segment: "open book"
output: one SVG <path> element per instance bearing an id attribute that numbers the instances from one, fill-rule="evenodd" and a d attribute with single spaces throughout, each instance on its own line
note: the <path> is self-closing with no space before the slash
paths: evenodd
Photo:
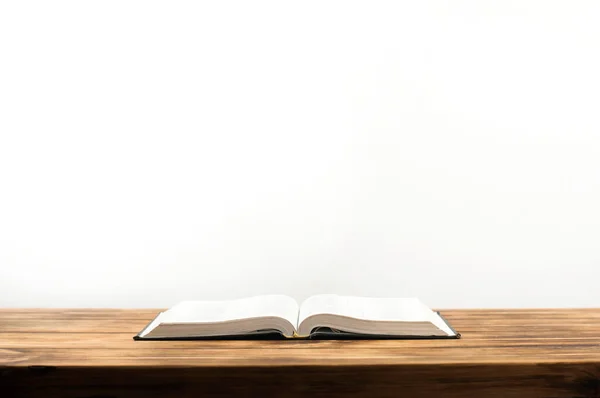
<path id="1" fill-rule="evenodd" d="M 225 338 L 258 338 L 262 337 L 312 338 L 459 338 L 460 336 L 443 318 L 440 314 L 433 311 L 415 298 L 367 298 L 330 295 L 318 295 L 310 297 L 300 305 L 291 297 L 279 295 L 266 295 L 230 301 L 185 301 L 160 314 L 133 339 L 142 340 Z"/>

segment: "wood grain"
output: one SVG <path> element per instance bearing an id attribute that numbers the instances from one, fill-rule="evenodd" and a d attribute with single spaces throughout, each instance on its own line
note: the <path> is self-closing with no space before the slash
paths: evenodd
<path id="1" fill-rule="evenodd" d="M 0 397 L 43 396 L 85 397 L 248 396 L 366 396 L 525 397 L 600 397 L 600 309 L 528 310 L 448 310 L 441 312 L 464 337 L 459 340 L 312 341 L 133 341 L 132 337 L 152 319 L 159 310 L 87 309 L 0 309 Z"/>

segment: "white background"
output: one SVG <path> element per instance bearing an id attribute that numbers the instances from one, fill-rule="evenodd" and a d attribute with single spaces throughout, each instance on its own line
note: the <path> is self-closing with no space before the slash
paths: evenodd
<path id="1" fill-rule="evenodd" d="M 265 293 L 286 293 L 300 300 L 321 292 L 374 296 L 417 296 L 433 307 L 547 307 L 600 306 L 600 10 L 597 1 L 279 1 L 173 1 L 90 1 L 0 2 L 0 307 L 168 307 L 183 299 L 225 299 Z"/>

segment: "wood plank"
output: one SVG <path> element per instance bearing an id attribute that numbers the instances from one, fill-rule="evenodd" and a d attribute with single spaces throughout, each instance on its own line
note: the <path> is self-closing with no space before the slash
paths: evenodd
<path id="1" fill-rule="evenodd" d="M 132 347 L 132 333 L 113 333 L 109 334 L 97 333 L 50 333 L 41 338 L 38 333 L 14 333 L 0 333 L 0 345 L 4 348 L 53 348 L 67 344 L 71 347 L 89 348 L 120 349 Z M 468 339 L 463 339 L 458 343 L 452 340 L 432 340 L 425 343 L 428 347 L 454 347 L 458 345 L 462 347 L 475 347 L 484 344 L 488 347 L 494 346 L 531 345 L 542 345 L 548 343 L 555 345 L 565 345 L 582 343 L 595 344 L 600 344 L 600 335 L 596 333 L 589 336 L 563 336 L 551 337 L 535 336 L 525 339 L 521 337 L 507 336 L 509 337 L 500 336 L 489 338 L 482 334 L 475 337 L 469 333 Z M 256 342 L 250 341 L 231 341 L 224 347 L 221 341 L 172 341 L 167 343 L 160 341 L 143 341 L 135 344 L 142 344 L 147 347 L 166 347 L 176 349 L 193 347 L 197 345 L 204 347 L 218 347 L 226 349 L 243 349 L 256 347 Z M 288 350 L 291 344 L 311 344 L 320 342 L 272 341 L 264 341 L 261 346 L 279 347 Z M 353 344 L 390 344 L 390 341 L 362 341 Z M 404 344 L 412 347 L 416 344 L 404 341 L 399 341 L 392 344 L 400 346 Z M 338 344 L 333 341 L 325 341 L 321 344 Z"/>
<path id="2" fill-rule="evenodd" d="M 121 309 L 99 308 L 0 308 L 0 322 L 4 319 L 68 319 L 73 317 L 97 319 L 101 318 L 118 319 L 151 319 L 157 314 L 166 309 Z M 455 319 L 464 319 L 472 321 L 478 319 L 510 321 L 521 319 L 525 320 L 535 317 L 542 319 L 551 319 L 565 318 L 572 319 L 578 316 L 583 316 L 587 318 L 600 318 L 600 312 L 594 308 L 568 309 L 477 309 L 457 310 L 439 309 L 446 317 L 450 316 Z"/>
<path id="3" fill-rule="evenodd" d="M 300 366 L 285 368 L 274 367 L 267 370 L 255 367 L 239 368 L 235 371 L 220 368 L 176 367 L 147 368 L 141 369 L 133 367 L 85 368 L 22 368 L 11 371 L 10 375 L 0 376 L 0 389 L 9 397 L 40 397 L 57 396 L 69 398 L 98 397 L 142 397 L 146 398 L 215 396 L 248 397 L 434 397 L 466 398 L 495 397 L 501 398 L 522 397 L 598 397 L 598 366 L 591 364 L 552 364 L 546 365 L 522 364 L 495 364 L 486 367 L 467 365 L 441 366 L 437 365 L 369 366 L 350 366 L 328 367 Z"/>
<path id="4" fill-rule="evenodd" d="M 36 319 L 40 318 L 51 319 L 61 319 L 74 317 L 99 319 L 102 318 L 125 319 L 151 319 L 159 312 L 165 309 L 122 309 L 100 308 L 7 308 L 0 308 L 0 320 L 5 319 Z"/>
<path id="5" fill-rule="evenodd" d="M 67 319 L 56 318 L 58 319 L 20 319 L 4 320 L 0 321 L 0 333 L 11 333 L 23 331 L 30 333 L 96 333 L 100 331 L 105 334 L 116 333 L 128 333 L 133 336 L 149 323 L 149 319 L 112 319 L 108 318 L 96 319 L 91 318 L 85 319 L 75 318 Z"/>
<path id="6" fill-rule="evenodd" d="M 24 330 L 30 332 L 41 331 L 45 333 L 60 332 L 96 332 L 101 327 L 103 332 L 109 333 L 132 332 L 136 333 L 148 323 L 160 310 L 119 310 L 112 313 L 112 310 L 87 310 L 83 312 L 59 310 L 40 310 L 28 312 L 21 314 L 15 311 L 0 310 L 0 332 L 16 332 Z M 600 324 L 600 312 L 588 310 L 561 310 L 550 313 L 546 311 L 544 316 L 534 316 L 524 311 L 517 311 L 513 313 L 502 311 L 474 316 L 465 315 L 464 311 L 446 311 L 442 314 L 462 333 L 473 331 L 488 331 L 492 330 L 512 332 L 511 328 L 525 329 L 542 333 L 547 330 L 547 334 L 561 332 L 570 332 L 587 328 L 593 330 Z"/>
<path id="7" fill-rule="evenodd" d="M 134 342 L 131 337 L 149 322 L 159 310 L 63 309 L 0 309 L 0 396 L 135 397 L 220 395 L 225 396 L 355 396 L 376 397 L 408 396 L 491 397 L 600 397 L 600 309 L 446 310 L 442 313 L 463 336 L 461 340 L 316 341 L 192 341 Z"/>
<path id="8" fill-rule="evenodd" d="M 159 366 L 164 363 L 173 366 L 217 366 L 228 367 L 235 366 L 282 367 L 298 365 L 328 366 L 367 365 L 440 364 L 448 364 L 539 363 L 593 362 L 598 361 L 599 344 L 580 344 L 566 347 L 562 345 L 507 346 L 485 347 L 414 347 L 351 347 L 334 344 L 326 346 L 312 343 L 290 345 L 286 347 L 269 347 L 240 349 L 199 347 L 179 349 L 156 347 L 129 349 L 96 349 L 92 351 L 88 348 L 55 349 L 49 348 L 0 348 L 2 358 L 0 366 L 94 366 L 98 367 L 121 366 Z"/>

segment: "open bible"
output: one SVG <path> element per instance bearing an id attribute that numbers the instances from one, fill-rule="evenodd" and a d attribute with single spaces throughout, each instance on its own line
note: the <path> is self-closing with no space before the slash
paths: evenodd
<path id="1" fill-rule="evenodd" d="M 329 295 L 318 295 L 307 298 L 300 306 L 292 297 L 280 295 L 265 295 L 248 298 L 228 301 L 184 301 L 159 314 L 133 339 L 138 340 L 208 339 L 271 338 L 349 339 L 362 338 L 459 338 L 460 334 L 451 327 L 439 313 L 433 311 L 415 298 L 370 298 Z"/>

